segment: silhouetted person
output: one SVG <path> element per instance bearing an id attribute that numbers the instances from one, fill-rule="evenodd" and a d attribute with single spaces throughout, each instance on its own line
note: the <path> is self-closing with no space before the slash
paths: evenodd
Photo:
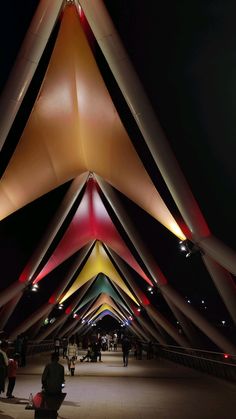
<path id="1" fill-rule="evenodd" d="M 8 361 L 9 363 L 7 354 L 8 344 L 6 341 L 2 341 L 0 345 L 0 394 L 5 391 L 5 381 L 7 374 L 8 363 Z"/>
<path id="2" fill-rule="evenodd" d="M 7 398 L 14 398 L 13 393 L 12 395 L 15 386 L 17 370 L 18 368 L 18 363 L 20 359 L 20 354 L 16 353 L 10 358 L 9 357 L 8 370 L 8 385 L 7 392 L 6 394 Z"/>
<path id="3" fill-rule="evenodd" d="M 113 337 L 114 347 L 114 351 L 117 351 L 118 341 L 117 333 L 116 335 L 115 333 Z"/>
<path id="4" fill-rule="evenodd" d="M 23 335 L 21 334 L 19 335 L 18 335 L 15 341 L 15 353 L 18 353 L 20 356 L 18 363 L 18 366 L 21 367 L 22 365 L 22 353 L 23 339 Z"/>
<path id="5" fill-rule="evenodd" d="M 54 349 L 55 353 L 59 355 L 60 349 L 60 340 L 57 336 L 54 341 Z"/>
<path id="6" fill-rule="evenodd" d="M 59 363 L 59 358 L 58 354 L 52 352 L 51 357 L 51 362 L 45 366 L 42 376 L 42 387 L 46 394 L 56 395 L 61 393 L 63 385 L 65 380 L 64 375 L 64 366 Z"/>
<path id="7" fill-rule="evenodd" d="M 123 359 L 124 367 L 127 367 L 128 365 L 129 352 L 131 348 L 131 343 L 127 336 L 124 336 L 123 340 L 122 341 L 122 345 Z"/>
<path id="8" fill-rule="evenodd" d="M 89 362 L 91 359 L 91 347 L 89 344 L 87 351 L 87 352 L 80 360 L 80 362 L 82 362 L 86 360 L 86 362 Z"/>
<path id="9" fill-rule="evenodd" d="M 63 360 L 66 356 L 68 342 L 68 339 L 65 337 L 63 337 L 62 342 L 62 352 Z"/>

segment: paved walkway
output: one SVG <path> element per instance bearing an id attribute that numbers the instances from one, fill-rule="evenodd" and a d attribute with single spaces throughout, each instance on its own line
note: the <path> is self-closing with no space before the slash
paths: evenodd
<path id="1" fill-rule="evenodd" d="M 131 357 L 128 368 L 123 367 L 121 352 L 106 352 L 102 354 L 103 363 L 77 363 L 75 377 L 67 376 L 65 388 L 67 395 L 63 404 L 59 411 L 59 419 L 197 419 L 236 419 L 236 386 L 232 384 L 202 374 L 164 360 L 135 360 Z M 43 368 L 49 359 L 49 355 L 42 354 L 30 358 L 27 366 L 18 370 L 19 371 L 14 392 L 17 399 L 11 401 L 3 398 L 0 399 L 0 419 L 33 419 L 35 412 L 24 410 L 30 392 L 35 393 L 41 389 L 40 379 Z M 60 361 L 65 364 L 64 360 Z"/>

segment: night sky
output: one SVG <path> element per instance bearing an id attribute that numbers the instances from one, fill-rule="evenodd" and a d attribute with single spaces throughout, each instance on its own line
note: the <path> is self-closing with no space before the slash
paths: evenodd
<path id="1" fill-rule="evenodd" d="M 171 1 L 150 0 L 146 2 L 139 0 L 106 0 L 105 3 L 163 128 L 185 176 L 213 234 L 231 247 L 236 250 L 235 225 L 236 204 L 235 193 L 235 166 L 236 144 L 235 138 L 236 84 L 235 80 L 236 68 L 236 28 L 235 23 L 236 1 L 215 0 Z M 179 251 L 177 238 L 150 216 L 125 197 L 118 193 L 124 207 L 135 225 L 147 247 L 172 285 L 177 289 L 214 324 L 234 339 L 234 330 L 229 316 L 204 266 L 200 254 L 196 254 L 187 259 Z M 0 223 L 0 246 L 1 290 L 17 279 L 44 232 L 70 183 L 55 190 L 11 215 Z M 0 54 L 0 90 L 3 88 L 20 45 L 38 2 L 37 0 L 12 1 L 1 3 Z M 176 219 L 181 221 L 181 216 L 156 166 L 97 45 L 95 55 L 105 81 L 122 120 L 150 176 Z M 3 173 L 23 129 L 43 76 L 57 32 L 56 26 L 42 59 L 38 70 L 1 154 L 0 172 Z M 27 315 L 44 301 L 66 272 L 73 258 L 51 273 L 48 281 L 43 280 L 40 295 L 24 297 L 12 317 L 8 327 L 15 323 L 17 318 Z M 172 316 L 160 295 L 155 295 L 152 302 L 172 320 Z M 139 285 L 145 289 L 145 284 L 135 275 Z M 22 309 L 26 300 L 28 305 L 23 314 Z M 222 328 L 221 319 L 226 320 L 226 326 Z"/>

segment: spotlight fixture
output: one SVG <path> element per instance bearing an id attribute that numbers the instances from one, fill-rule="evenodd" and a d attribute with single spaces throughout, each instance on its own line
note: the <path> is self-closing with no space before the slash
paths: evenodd
<path id="1" fill-rule="evenodd" d="M 32 283 L 31 290 L 33 292 L 37 292 L 39 289 L 39 287 L 37 283 L 33 284 Z"/>
<path id="2" fill-rule="evenodd" d="M 199 252 L 203 253 L 201 249 L 195 244 L 190 241 L 191 240 L 185 239 L 187 240 L 183 240 L 179 241 L 179 247 L 181 251 L 181 252 L 185 252 L 185 257 L 187 258 L 191 256 L 191 255 L 196 253 Z"/>
<path id="3" fill-rule="evenodd" d="M 61 310 L 62 310 L 64 306 L 63 303 L 61 303 L 58 305 L 58 309 Z"/>

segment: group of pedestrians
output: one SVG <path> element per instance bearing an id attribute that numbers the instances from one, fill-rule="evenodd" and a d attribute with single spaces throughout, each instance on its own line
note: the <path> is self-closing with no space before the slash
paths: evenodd
<path id="1" fill-rule="evenodd" d="M 80 359 L 80 362 L 102 362 L 102 351 L 111 350 L 117 351 L 118 345 L 118 337 L 116 333 L 112 334 L 114 335 L 105 334 L 92 337 L 90 342 L 88 342 L 87 351 Z M 69 340 L 65 337 L 61 340 L 57 337 L 55 338 L 54 343 L 54 352 L 60 357 L 60 348 L 62 348 L 62 356 L 67 359 L 68 373 L 73 376 L 75 372 L 75 367 L 79 352 L 77 344 L 73 335 Z M 128 336 L 123 336 L 121 342 L 123 357 L 123 363 L 126 368 L 128 364 L 129 353 L 132 346 L 131 342 Z"/>

